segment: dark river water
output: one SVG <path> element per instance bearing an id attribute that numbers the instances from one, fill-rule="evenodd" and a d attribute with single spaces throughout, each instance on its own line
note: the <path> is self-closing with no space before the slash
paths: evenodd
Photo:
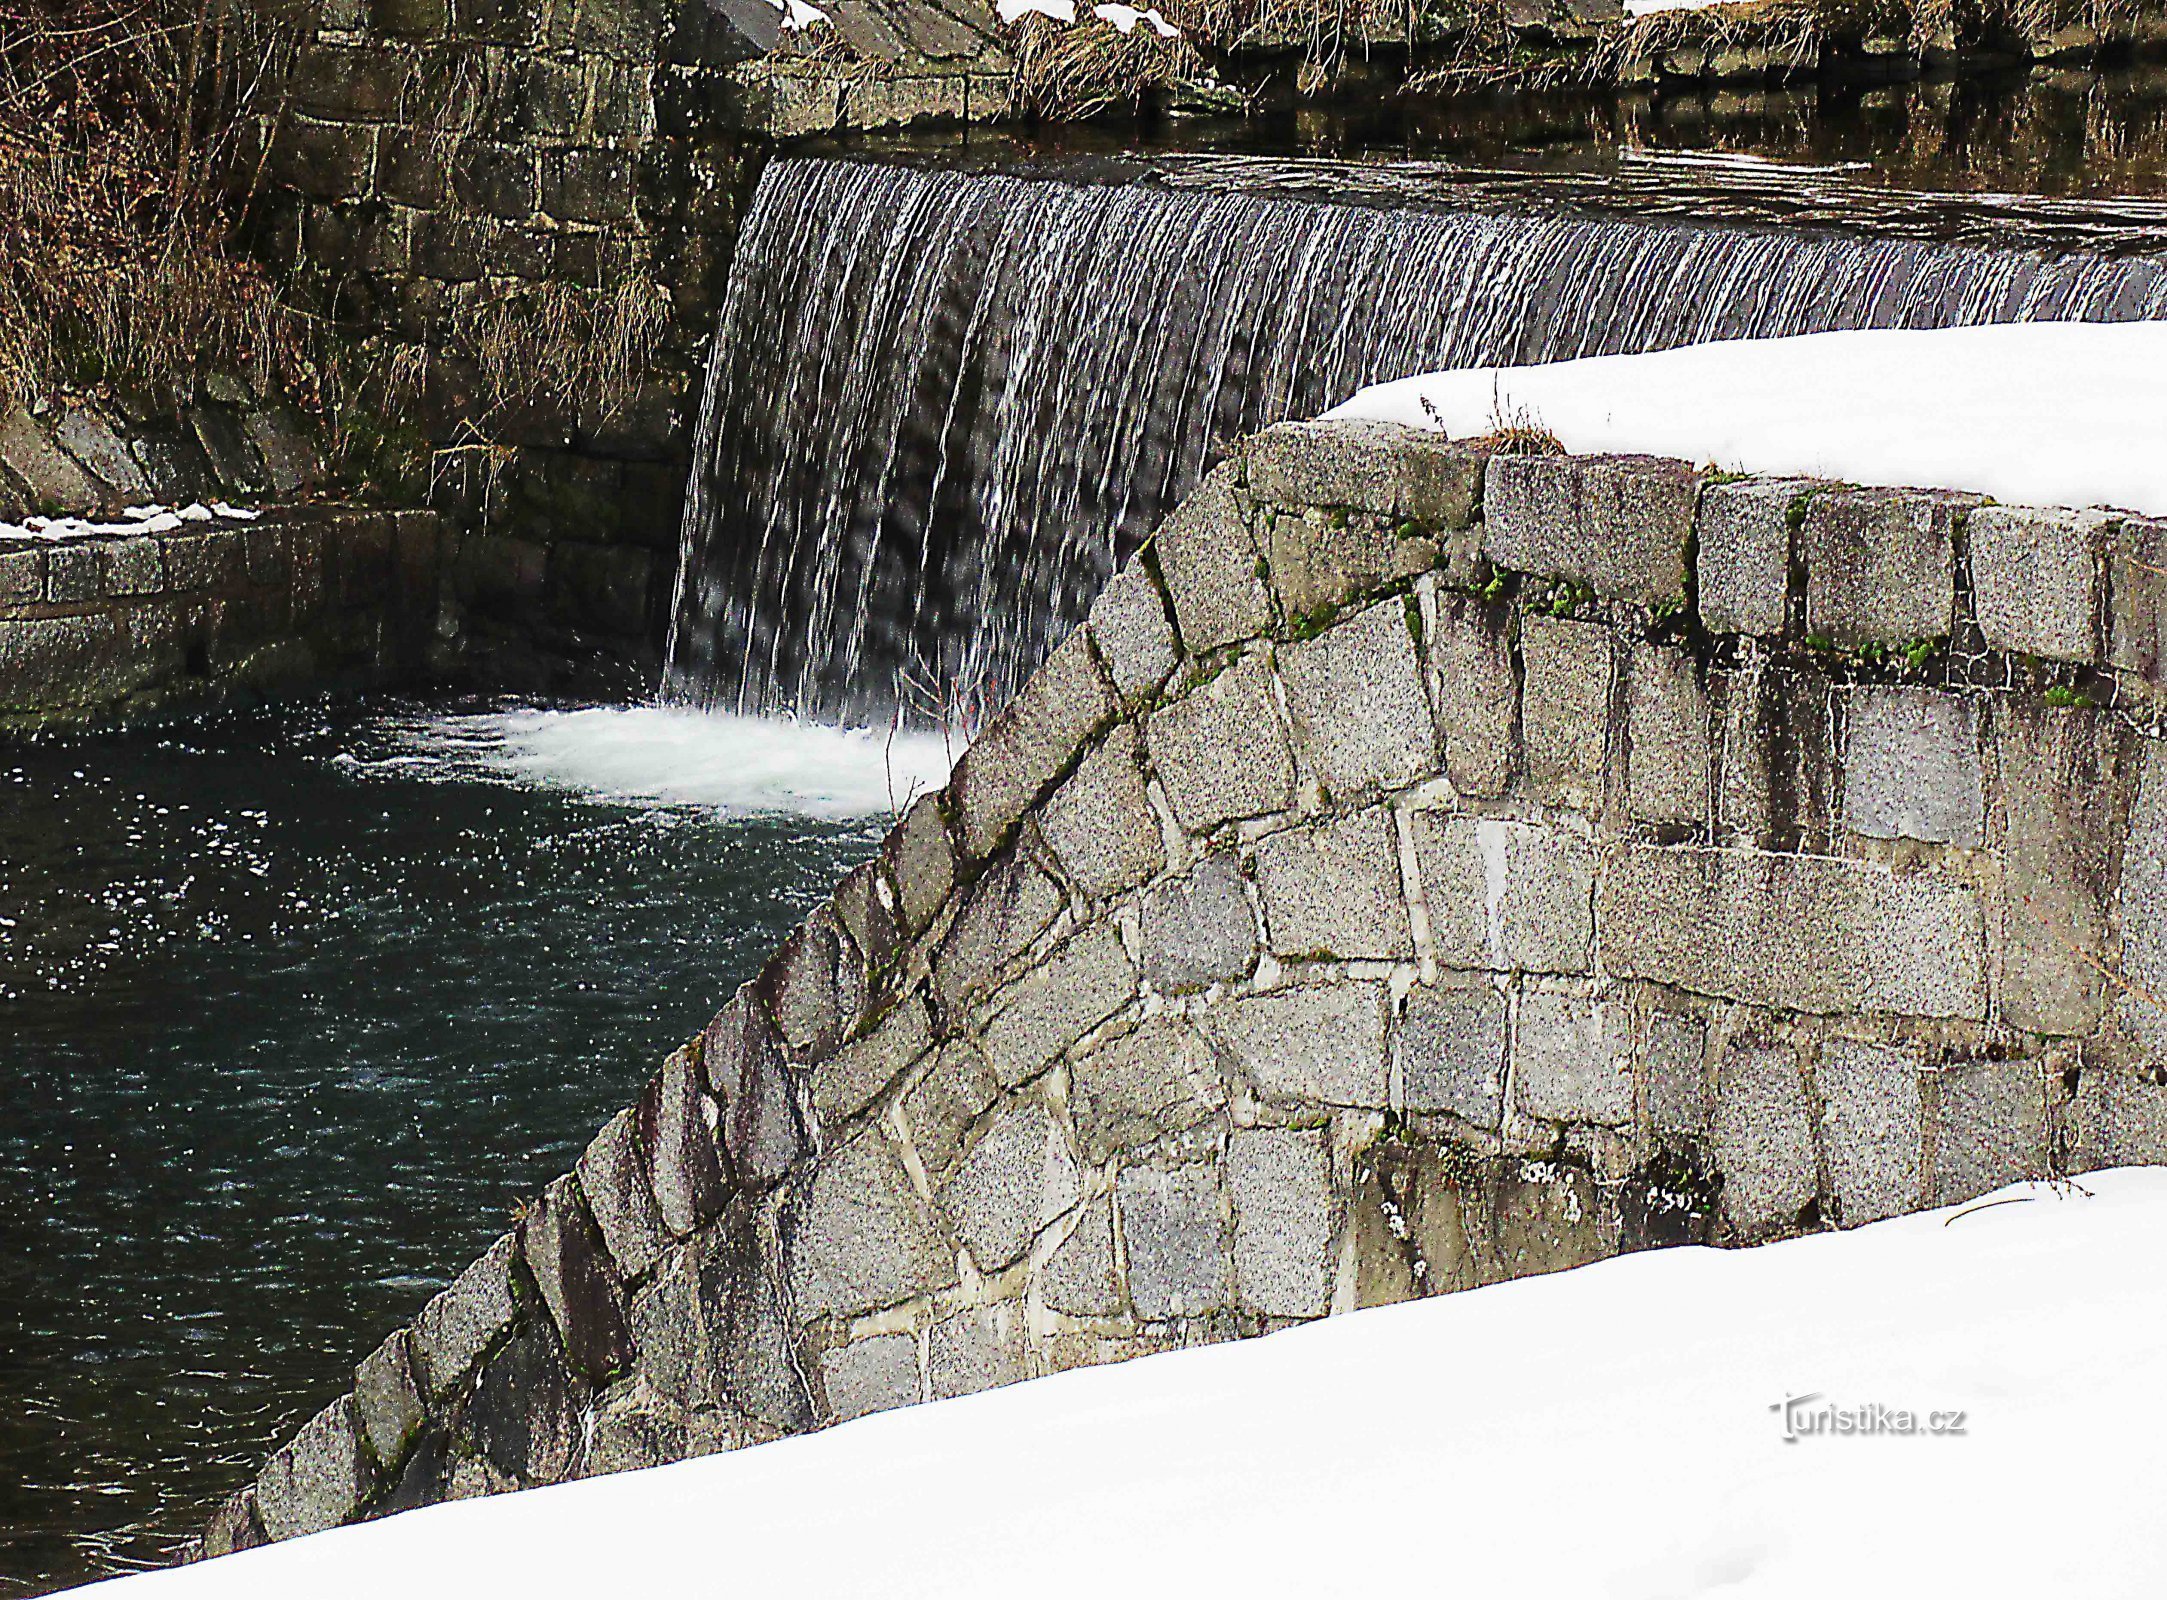
<path id="1" fill-rule="evenodd" d="M 733 740 L 665 712 L 449 719 L 420 707 L 363 706 L 269 714 L 168 731 L 0 748 L 0 1596 L 32 1593 L 155 1561 L 197 1508 L 250 1477 L 269 1447 L 338 1391 L 354 1360 L 501 1231 L 516 1200 L 562 1170 L 672 1045 L 694 1030 L 886 824 L 835 814 L 878 802 L 826 793 L 786 736 Z M 595 799 L 573 787 L 595 766 L 604 789 L 667 786 L 687 804 Z M 703 784 L 739 805 L 812 805 L 822 816 L 721 814 Z"/>

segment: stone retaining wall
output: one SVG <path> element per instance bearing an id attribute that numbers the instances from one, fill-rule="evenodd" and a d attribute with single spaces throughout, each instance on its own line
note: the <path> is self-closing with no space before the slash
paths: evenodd
<path id="1" fill-rule="evenodd" d="M 422 668 L 434 639 L 444 538 L 438 517 L 424 510 L 393 513 L 330 507 L 267 513 L 251 522 L 187 523 L 159 534 L 0 538 L 0 732 L 127 717 L 290 689 L 386 681 Z"/>
<path id="2" fill-rule="evenodd" d="M 2167 655 L 2167 524 L 2107 514 L 1994 506 L 1964 495 L 1720 477 L 1676 461 L 1502 455 L 1376 424 L 1277 427 L 1208 480 L 930 795 L 496 1245 L 358 1366 L 353 1384 L 213 1517 L 209 1553 L 405 1507 L 746 1445 L 880 1409 L 1672 1243 L 1744 1244 L 1964 1200 L 2012 1180 L 2167 1157 L 2167 754 L 2155 726 Z"/>

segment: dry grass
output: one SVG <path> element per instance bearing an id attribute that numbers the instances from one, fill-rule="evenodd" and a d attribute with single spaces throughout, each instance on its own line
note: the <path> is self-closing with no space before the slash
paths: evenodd
<path id="1" fill-rule="evenodd" d="M 1053 121 L 1084 118 L 1119 104 L 1136 105 L 1153 93 L 1203 76 L 1203 60 L 1186 37 L 1167 39 L 1142 23 L 1125 34 L 1080 6 L 1077 24 L 1069 25 L 1035 14 L 1026 15 L 1010 28 L 1015 64 L 1012 85 L 1013 105 L 1025 114 Z"/>

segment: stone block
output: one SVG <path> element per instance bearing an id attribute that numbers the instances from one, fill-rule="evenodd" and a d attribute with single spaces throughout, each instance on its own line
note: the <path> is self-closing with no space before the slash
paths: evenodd
<path id="1" fill-rule="evenodd" d="M 2100 564 L 2113 518 L 2103 512 L 1988 505 L 1974 508 L 1966 522 L 1976 618 L 1989 648 L 2085 664 L 2100 658 Z"/>
<path id="2" fill-rule="evenodd" d="M 412 1326 L 410 1350 L 415 1376 L 425 1397 L 433 1402 L 446 1398 L 466 1380 L 486 1353 L 515 1322 L 517 1311 L 509 1275 L 516 1250 L 516 1236 L 507 1232 L 442 1291 L 425 1304 Z"/>
<path id="3" fill-rule="evenodd" d="M 1703 489 L 1698 522 L 1698 612 L 1709 632 L 1775 637 L 1783 632 L 1787 618 L 1789 573 L 1794 521 L 1803 519 L 1805 497 L 1824 486 L 1813 480 L 1789 478 L 1750 478 L 1728 483 L 1711 483 Z"/>
<path id="4" fill-rule="evenodd" d="M 10 548 L 0 545 L 0 606 L 35 605 L 44 598 L 46 562 L 45 552 L 38 547 Z"/>
<path id="5" fill-rule="evenodd" d="M 1146 741 L 1152 764 L 1180 826 L 1192 833 L 1204 833 L 1229 820 L 1265 815 L 1285 809 L 1293 801 L 1295 770 L 1282 730 L 1269 669 L 1261 656 L 1251 654 L 1176 701 L 1152 713 L 1146 725 Z"/>
<path id="6" fill-rule="evenodd" d="M 2129 991 L 2117 995 L 2117 1017 L 2141 1052 L 2153 1062 L 2167 1060 L 2167 1015 L 2139 996 L 2167 996 L 2167 744 L 2148 738 L 2141 743 L 2139 784 L 2128 824 L 2115 910 L 2121 945 L 2120 971 Z"/>
<path id="7" fill-rule="evenodd" d="M 1933 690 L 1874 686 L 1853 690 L 1846 701 L 1843 817 L 1846 828 L 1871 838 L 1905 838 L 1976 848 L 1984 841 L 1985 805 L 1980 753 L 1979 700 Z"/>
<path id="8" fill-rule="evenodd" d="M 450 21 L 448 0 L 367 0 L 369 31 L 408 39 L 441 36 L 447 29 Z"/>
<path id="9" fill-rule="evenodd" d="M 789 935 L 751 988 L 768 1012 L 793 1061 L 816 1062 L 830 1054 L 855 1027 L 865 1002 L 865 973 L 862 959 L 827 907 L 821 907 Z"/>
<path id="10" fill-rule="evenodd" d="M 1120 704 L 1091 651 L 1087 630 L 1077 629 L 1060 644 L 1004 710 L 980 733 L 958 764 L 949 786 L 964 854 L 973 861 L 985 860 L 1005 841 L 1018 822 L 1052 782 L 1067 770 L 1087 741 L 1117 713 Z"/>
<path id="11" fill-rule="evenodd" d="M 870 1133 L 831 1155 L 813 1171 L 795 1207 L 784 1213 L 790 1284 L 798 1311 L 807 1318 L 860 1315 L 950 1287 L 957 1281 L 954 1257 L 899 1159 L 878 1134 Z"/>
<path id="12" fill-rule="evenodd" d="M 959 1156 L 975 1122 L 999 1094 L 999 1084 L 981 1050 L 974 1043 L 958 1039 L 943 1043 L 926 1075 L 909 1090 L 902 1103 L 902 1118 L 925 1171 L 936 1179 L 945 1174 Z"/>
<path id="13" fill-rule="evenodd" d="M 578 148 L 546 153 L 541 169 L 541 209 L 560 222 L 617 224 L 633 215 L 635 166 L 631 153 L 604 149 Z"/>
<path id="14" fill-rule="evenodd" d="M 834 920 L 860 954 L 868 973 L 868 997 L 878 1005 L 893 999 L 892 982 L 905 939 L 896 888 L 884 862 L 877 858 L 862 862 L 841 880 L 831 901 Z"/>
<path id="15" fill-rule="evenodd" d="M 1824 1153 L 1838 1216 L 1844 1226 L 1856 1226 L 1917 1210 L 1923 1190 L 1924 1132 L 1918 1062 L 1901 1049 L 1834 1038 L 1821 1047 L 1815 1078 L 1824 1110 L 1822 1120 Z"/>
<path id="16" fill-rule="evenodd" d="M 688 1415 L 680 1408 L 633 1385 L 622 1385 L 596 1403 L 578 1475 L 583 1478 L 644 1469 L 686 1459 L 692 1453 Z"/>
<path id="17" fill-rule="evenodd" d="M 255 1485 L 255 1503 L 265 1531 L 274 1542 L 326 1530 L 349 1521 L 360 1511 L 365 1485 L 350 1397 L 341 1397 L 303 1425 L 293 1441 L 274 1454 L 260 1474 Z"/>
<path id="18" fill-rule="evenodd" d="M 1222 1003 L 1201 1017 L 1201 1024 L 1262 1095 L 1276 1100 L 1382 1108 L 1387 1102 L 1386 1028 L 1390 1006 L 1384 985 L 1368 981 L 1351 981 L 1240 997 Z"/>
<path id="19" fill-rule="evenodd" d="M 1320 419 L 1279 423 L 1246 440 L 1240 450 L 1249 492 L 1257 502 L 1304 507 L 1349 507 L 1387 518 L 1406 519 L 1430 528 L 1461 530 L 1470 524 L 1481 497 L 1486 452 L 1431 431 L 1366 419 Z"/>
<path id="20" fill-rule="evenodd" d="M 1591 970 L 1595 857 L 1588 841 L 1559 830 L 1493 818 L 1419 812 L 1411 820 L 1433 951 L 1446 966 L 1504 971 L 1583 973 Z"/>
<path id="21" fill-rule="evenodd" d="M 376 130 L 373 126 L 318 122 L 296 117 L 287 123 L 273 149 L 270 171 L 274 179 L 307 199 L 331 201 L 366 195 L 371 187 L 375 162 Z"/>
<path id="22" fill-rule="evenodd" d="M 1526 1115 L 1547 1121 L 1625 1127 L 1633 1118 L 1632 1021 L 1621 1003 L 1536 991 L 1522 994 L 1514 1021 L 1512 1054 L 1515 1103 Z"/>
<path id="23" fill-rule="evenodd" d="M 1163 594 L 1146 558 L 1135 555 L 1094 600 L 1089 617 L 1089 631 L 1124 706 L 1134 709 L 1157 696 L 1178 661 L 1178 650 Z"/>
<path id="24" fill-rule="evenodd" d="M 832 1128 L 859 1114 L 932 1046 L 934 1037 L 930 1015 L 922 995 L 914 993 L 899 1003 L 870 1032 L 816 1067 L 810 1084 L 814 1108 L 824 1127 Z"/>
<path id="25" fill-rule="evenodd" d="M 1227 1308 L 1229 1266 L 1222 1201 L 1214 1169 L 1202 1166 L 1185 1166 L 1167 1170 L 1127 1168 L 1118 1177 L 1117 1194 L 1127 1258 L 1129 1294 L 1139 1316 L 1152 1322 Z"/>
<path id="26" fill-rule="evenodd" d="M 592 1216 L 617 1267 L 627 1278 L 638 1279 L 651 1269 L 662 1253 L 666 1239 L 647 1175 L 634 1115 L 629 1110 L 611 1118 L 583 1153 L 576 1170 Z"/>
<path id="27" fill-rule="evenodd" d="M 1097 1165 L 1121 1150 L 1142 1146 L 1194 1128 L 1224 1108 L 1227 1096 L 1211 1048 L 1186 1020 L 1164 1014 L 1147 1018 L 1133 1030 L 1079 1057 L 1070 1070 L 1069 1103 L 1085 1161 Z"/>
<path id="28" fill-rule="evenodd" d="M 396 1475 L 424 1424 L 425 1412 L 410 1360 L 408 1331 L 403 1328 L 395 1332 L 357 1366 L 354 1381 L 354 1418 L 359 1438 L 380 1471 L 387 1477 Z"/>
<path id="29" fill-rule="evenodd" d="M 1799 1063 L 1789 1046 L 1736 1041 L 1727 1048 L 1718 1067 L 1716 1104 L 1710 1134 L 1710 1152 L 1722 1176 L 1721 1209 L 1727 1224 L 1741 1240 L 1751 1241 L 1793 1230 L 1816 1197 L 1818 1185 L 1810 1107 Z"/>
<path id="30" fill-rule="evenodd" d="M 933 1399 L 946 1399 L 979 1392 L 1019 1381 L 1027 1375 L 1025 1363 L 1026 1331 L 1020 1307 L 1009 1302 L 967 1310 L 932 1324 L 927 1337 L 927 1362 L 930 1393 Z"/>
<path id="31" fill-rule="evenodd" d="M 1628 845 L 1613 857 L 1598 888 L 1596 920 L 1602 932 L 1605 965 L 1612 976 L 1659 982 L 1756 1005 L 1821 1013 L 1888 1011 L 1910 1016 L 1986 1018 L 1985 939 L 1982 908 L 1975 890 L 1926 876 L 1899 876 L 1869 864 L 1744 850 L 1710 850 Z"/>
<path id="32" fill-rule="evenodd" d="M 1641 1113 L 1649 1133 L 1701 1136 L 1708 1132 L 1713 1106 L 1706 1064 L 1706 1025 L 1698 1019 L 1659 1012 L 1648 1016 L 1642 1048 Z"/>
<path id="33" fill-rule="evenodd" d="M 1589 1264 L 1616 1252 L 1616 1229 L 1610 1223 L 1611 1208 L 1604 1204 L 1588 1171 L 1553 1161 L 1509 1162 L 1494 1173 L 1487 1196 L 1492 1219 L 1489 1238 L 1476 1240 L 1482 1282 L 1496 1282 L 1559 1271 Z"/>
<path id="34" fill-rule="evenodd" d="M 115 597 L 139 597 L 158 593 L 164 586 L 158 539 L 149 537 L 112 540 L 99 546 L 105 594 Z"/>
<path id="35" fill-rule="evenodd" d="M 1512 660 L 1510 607 L 1487 604 L 1472 596 L 1442 593 L 1438 596 L 1436 625 L 1426 641 L 1434 680 L 1435 718 L 1444 753 L 1445 772 L 1455 792 L 1469 797 L 1494 798 L 1505 794 L 1517 762 L 1519 687 Z"/>
<path id="36" fill-rule="evenodd" d="M 1446 1112 L 1478 1128 L 1494 1131 L 1499 1127 L 1507 1045 L 1507 1007 L 1505 997 L 1492 986 L 1479 982 L 1416 986 L 1408 995 L 1400 1030 L 1404 1106 L 1410 1112 Z"/>
<path id="37" fill-rule="evenodd" d="M 1233 1265 L 1238 1300 L 1243 1308 L 1270 1317 L 1306 1318 L 1325 1315 L 1330 1309 L 1336 1258 L 1336 1206 L 1326 1131 L 1258 1128 L 1235 1130 L 1229 1139 L 1226 1182 L 1233 1212 Z"/>
<path id="38" fill-rule="evenodd" d="M 1272 950 L 1280 956 L 1299 958 L 1377 959 L 1412 958 L 1414 949 L 1401 882 L 1398 832 L 1390 809 L 1380 805 L 1304 828 L 1291 829 L 1262 838 L 1255 849 L 1258 879 Z"/>
<path id="39" fill-rule="evenodd" d="M 209 1559 L 261 1546 L 268 1541 L 256 1509 L 254 1487 L 250 1486 L 234 1493 L 219 1503 L 209 1515 L 202 1538 L 200 1558 Z"/>
<path id="40" fill-rule="evenodd" d="M 2126 1165 L 2167 1164 L 2167 1085 L 2115 1069 L 2095 1067 L 2084 1070 L 2064 1115 L 2068 1133 L 2070 1171 L 2081 1172 Z"/>
<path id="41" fill-rule="evenodd" d="M 706 1347 L 714 1356 L 728 1407 L 766 1433 L 799 1432 L 813 1425 L 815 1418 L 796 1343 L 800 1311 L 789 1307 L 770 1272 L 749 1213 L 740 1213 L 692 1241 Z"/>
<path id="42" fill-rule="evenodd" d="M 1416 653 L 1412 601 L 1395 596 L 1332 625 L 1315 638 L 1280 648 L 1279 680 L 1286 685 L 1288 719 L 1294 727 L 1294 746 L 1331 798 L 1345 802 L 1404 787 L 1437 771 L 1437 734 Z"/>
<path id="43" fill-rule="evenodd" d="M 1367 515 L 1317 510 L 1298 511 L 1268 506 L 1259 511 L 1261 535 L 1272 587 L 1282 613 L 1296 628 L 1324 619 L 1340 608 L 1401 584 L 1439 565 L 1441 553 L 1437 538 L 1413 524 Z"/>
<path id="44" fill-rule="evenodd" d="M 1484 553 L 1501 569 L 1583 581 L 1605 596 L 1653 607 L 1681 603 L 1686 596 L 1686 552 L 1692 538 L 1700 475 L 1689 463 L 1642 456 L 1527 456 L 1498 456 L 1489 463 L 1484 490 Z"/>
<path id="45" fill-rule="evenodd" d="M 1123 1307 L 1122 1289 L 1114 1254 L 1112 1202 L 1103 1196 L 1084 1207 L 1071 1234 L 1050 1255 L 1036 1277 L 1042 1303 L 1058 1314 L 1085 1317 L 1118 1317 Z"/>
<path id="46" fill-rule="evenodd" d="M 997 1079 L 1010 1088 L 1036 1076 L 1086 1033 L 1127 1006 L 1137 993 L 1137 974 L 1124 949 L 1116 926 L 1103 922 L 1081 932 L 992 999 L 995 1012 L 984 1025 L 980 1043 Z"/>
<path id="47" fill-rule="evenodd" d="M 176 592 L 226 591 L 242 584 L 245 574 L 245 541 L 231 532 L 177 535 L 163 540 L 163 562 L 169 585 Z"/>
<path id="48" fill-rule="evenodd" d="M 1807 574 L 1806 633 L 1845 649 L 1872 643 L 1900 645 L 1949 635 L 1953 624 L 1954 588 L 1953 540 L 1958 522 L 1972 501 L 1964 496 L 1910 490 L 1841 488 L 1814 495 L 1808 502 L 1798 539 Z"/>
<path id="49" fill-rule="evenodd" d="M 912 802 L 883 845 L 883 857 L 895 882 L 899 906 L 906 931 L 913 936 L 922 932 L 954 891 L 956 866 L 954 846 L 949 832 L 941 795 L 925 795 Z"/>
<path id="50" fill-rule="evenodd" d="M 1040 832 L 1073 883 L 1092 898 L 1103 898 L 1145 882 L 1165 865 L 1165 850 L 1156 815 L 1150 803 L 1141 766 L 1141 739 L 1132 725 L 1117 725 L 1043 805 L 1039 818 Z"/>
<path id="51" fill-rule="evenodd" d="M 793 1077 L 785 1061 L 784 1040 L 753 986 L 747 984 L 710 1022 L 701 1040 L 702 1073 L 717 1110 L 714 1131 L 730 1176 L 740 1188 L 760 1189 L 776 1183 L 791 1170 L 805 1150 Z"/>
<path id="52" fill-rule="evenodd" d="M 684 1410 L 712 1407 L 724 1399 L 719 1379 L 720 1353 L 715 1347 L 709 1308 L 704 1304 L 700 1264 L 702 1241 L 697 1238 L 669 1250 L 649 1283 L 630 1299 L 629 1325 L 638 1358 L 637 1384 L 671 1405 Z"/>
<path id="53" fill-rule="evenodd" d="M 2106 628 L 2109 664 L 2117 670 L 2137 674 L 2152 684 L 2167 682 L 2167 519 L 2127 518 L 2108 534 L 2108 582 Z"/>
<path id="54" fill-rule="evenodd" d="M 29 412 L 17 404 L 0 408 L 0 473 L 15 478 L 34 507 L 62 513 L 78 513 L 94 509 L 102 500 L 101 487 L 77 461 L 53 443 Z"/>
<path id="55" fill-rule="evenodd" d="M 1188 993 L 1202 990 L 1214 983 L 1239 981 L 1251 972 L 1260 946 L 1255 912 L 1246 896 L 1239 862 L 1229 854 L 1209 854 L 1200 859 L 1187 874 L 1153 886 L 1143 897 L 1139 914 L 1141 964 L 1145 980 L 1162 993 Z"/>
<path id="56" fill-rule="evenodd" d="M 152 485 L 130 451 L 126 440 L 102 414 L 79 405 L 66 410 L 52 429 L 52 440 L 84 467 L 123 504 L 140 504 L 152 498 Z"/>
<path id="57" fill-rule="evenodd" d="M 1082 1197 L 1077 1167 L 1056 1123 L 1041 1104 L 1029 1102 L 1012 1105 L 995 1116 L 940 1193 L 941 1204 L 953 1222 L 956 1233 L 982 1271 L 995 1271 L 1022 1257 L 1041 1228 L 1073 1208 Z"/>
<path id="58" fill-rule="evenodd" d="M 923 1397 L 916 1340 L 909 1334 L 884 1334 L 866 1338 L 826 1353 L 821 1358 L 822 1385 L 834 1418 L 838 1422 L 917 1403 Z"/>
<path id="59" fill-rule="evenodd" d="M 1628 810 L 1638 820 L 1700 829 L 1709 819 L 1711 761 L 1708 700 L 1695 659 L 1683 651 L 1641 643 L 1632 646 L 1628 693 Z"/>
<path id="60" fill-rule="evenodd" d="M 1945 1068 L 1933 1074 L 1931 1193 L 1935 1205 L 1957 1204 L 2014 1183 L 2045 1176 L 2048 1170 L 2048 1119 L 2046 1086 L 2039 1063 L 2031 1061 L 1982 1061 Z"/>
<path id="61" fill-rule="evenodd" d="M 2000 1016 L 2012 1026 L 2052 1035 L 2083 1036 L 2093 1033 L 2106 1008 L 2107 990 L 2093 958 L 2108 947 L 2107 905 L 2134 762 L 2132 737 L 2110 714 L 2062 710 L 2031 701 L 2004 699 L 1996 707 L 1993 723 L 2000 793 L 2001 895 L 2004 906 L 1998 979 Z M 2128 869 L 2136 886 L 2144 882 L 2148 866 L 2132 860 Z"/>
<path id="62" fill-rule="evenodd" d="M 563 1343 L 566 1358 L 573 1368 L 600 1387 L 628 1371 L 635 1353 L 624 1314 L 623 1287 L 574 1177 L 556 1179 L 529 1209 L 519 1228 L 523 1256 Z"/>
<path id="63" fill-rule="evenodd" d="M 1602 806 L 1613 669 L 1612 633 L 1600 624 L 1530 614 L 1523 617 L 1521 627 L 1523 675 L 1521 718 L 1528 780 L 1535 797 L 1547 804 L 1595 813 Z"/>
<path id="64" fill-rule="evenodd" d="M 986 873 L 965 895 L 933 961 L 934 992 L 944 1013 L 951 1016 L 996 985 L 1011 966 L 1053 922 L 1063 908 L 1063 895 L 1049 875 L 1025 852 L 1018 849 Z"/>
<path id="65" fill-rule="evenodd" d="M 91 602 L 101 599 L 103 575 L 99 549 L 95 544 L 55 545 L 48 550 L 46 559 L 47 599 L 53 603 L 72 604 Z"/>
<path id="66" fill-rule="evenodd" d="M 721 1115 L 688 1051 L 675 1051 L 646 1087 L 636 1108 L 637 1127 L 659 1217 L 670 1236 L 683 1237 L 718 1214 L 726 1197 L 726 1176 L 715 1134 Z"/>
<path id="67" fill-rule="evenodd" d="M 1237 468 L 1226 463 L 1209 474 L 1202 485 L 1163 522 L 1151 541 L 1186 650 L 1196 656 L 1269 631 L 1276 618 L 1259 568 L 1263 555 L 1252 538 L 1245 508 L 1235 487 Z"/>

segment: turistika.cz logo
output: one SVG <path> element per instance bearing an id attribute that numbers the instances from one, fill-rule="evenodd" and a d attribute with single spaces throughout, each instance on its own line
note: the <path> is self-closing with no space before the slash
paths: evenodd
<path id="1" fill-rule="evenodd" d="M 1966 1436 L 1968 1429 L 1968 1412 L 1958 1409 L 1919 1411 L 1872 1402 L 1844 1406 L 1829 1401 L 1819 1392 L 1790 1397 L 1769 1407 L 1781 1417 L 1783 1443 L 1794 1443 L 1809 1437 L 1908 1436 Z"/>

